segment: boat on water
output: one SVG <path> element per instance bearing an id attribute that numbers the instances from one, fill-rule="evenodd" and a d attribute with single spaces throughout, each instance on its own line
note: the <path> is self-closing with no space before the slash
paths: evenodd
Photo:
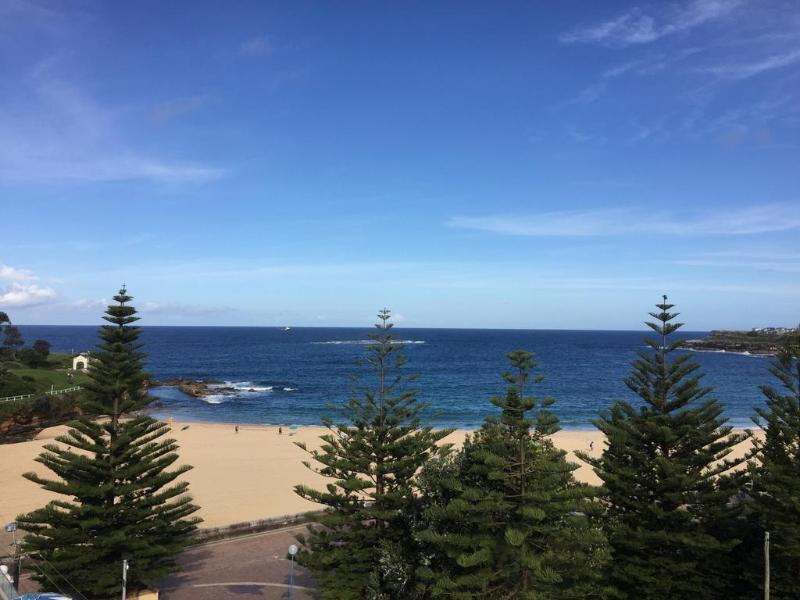
<path id="1" fill-rule="evenodd" d="M 282 331 L 289 331 L 291 328 L 288 326 L 284 326 L 279 329 Z"/>

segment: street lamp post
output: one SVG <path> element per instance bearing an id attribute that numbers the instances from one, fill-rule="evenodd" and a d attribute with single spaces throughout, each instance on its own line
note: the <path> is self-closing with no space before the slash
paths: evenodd
<path id="1" fill-rule="evenodd" d="M 128 568 L 128 560 L 124 558 L 122 568 L 122 600 L 126 600 L 127 576 Z"/>
<path id="2" fill-rule="evenodd" d="M 770 536 L 770 531 L 765 531 L 764 542 L 764 599 L 769 600 L 770 596 L 770 560 L 769 556 Z"/>
<path id="3" fill-rule="evenodd" d="M 22 556 L 19 551 L 19 547 L 16 535 L 17 527 L 17 522 L 10 522 L 5 527 L 5 531 L 12 533 L 14 552 L 14 569 L 12 575 L 15 587 L 19 592 L 21 589 L 22 563 Z"/>
<path id="4" fill-rule="evenodd" d="M 288 596 L 289 600 L 292 600 L 293 596 L 293 588 L 294 566 L 294 558 L 298 551 L 297 545 L 292 544 L 289 548 L 290 559 L 291 561 L 290 566 L 290 570 L 289 589 Z"/>

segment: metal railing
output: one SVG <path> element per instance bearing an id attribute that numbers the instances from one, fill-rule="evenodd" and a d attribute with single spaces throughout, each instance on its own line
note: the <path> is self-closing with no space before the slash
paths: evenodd
<path id="1" fill-rule="evenodd" d="M 0 398 L 0 402 L 6 402 L 22 400 L 43 395 L 55 395 L 74 392 L 82 389 L 80 385 L 58 390 L 51 390 L 44 392 L 13 396 Z"/>

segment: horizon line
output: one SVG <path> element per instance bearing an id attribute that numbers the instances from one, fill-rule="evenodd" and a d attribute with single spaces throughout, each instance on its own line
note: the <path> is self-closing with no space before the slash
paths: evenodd
<path id="1" fill-rule="evenodd" d="M 473 331 L 529 331 L 562 332 L 635 332 L 649 333 L 650 331 L 646 326 L 641 329 L 610 329 L 588 328 L 550 328 L 528 327 L 444 327 L 422 326 L 401 326 L 395 323 L 392 329 L 442 330 Z M 282 329 L 283 325 L 134 325 L 140 328 L 240 328 Z M 297 329 L 375 329 L 375 325 L 337 325 L 315 326 L 305 325 L 301 326 L 289 326 L 290 330 Z M 22 327 L 88 327 L 97 328 L 103 326 L 103 322 L 95 325 L 87 324 L 33 324 L 11 323 L 15 326 Z M 720 328 L 710 329 L 685 329 L 684 332 L 705 333 L 713 331 L 750 331 L 750 329 Z"/>

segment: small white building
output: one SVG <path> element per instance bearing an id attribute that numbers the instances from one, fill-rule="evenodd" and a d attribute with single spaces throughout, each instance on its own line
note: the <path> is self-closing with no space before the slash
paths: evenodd
<path id="1" fill-rule="evenodd" d="M 81 353 L 73 357 L 72 366 L 73 371 L 84 371 L 88 370 L 90 363 L 91 359 L 89 352 L 84 352 L 86 353 Z"/>

